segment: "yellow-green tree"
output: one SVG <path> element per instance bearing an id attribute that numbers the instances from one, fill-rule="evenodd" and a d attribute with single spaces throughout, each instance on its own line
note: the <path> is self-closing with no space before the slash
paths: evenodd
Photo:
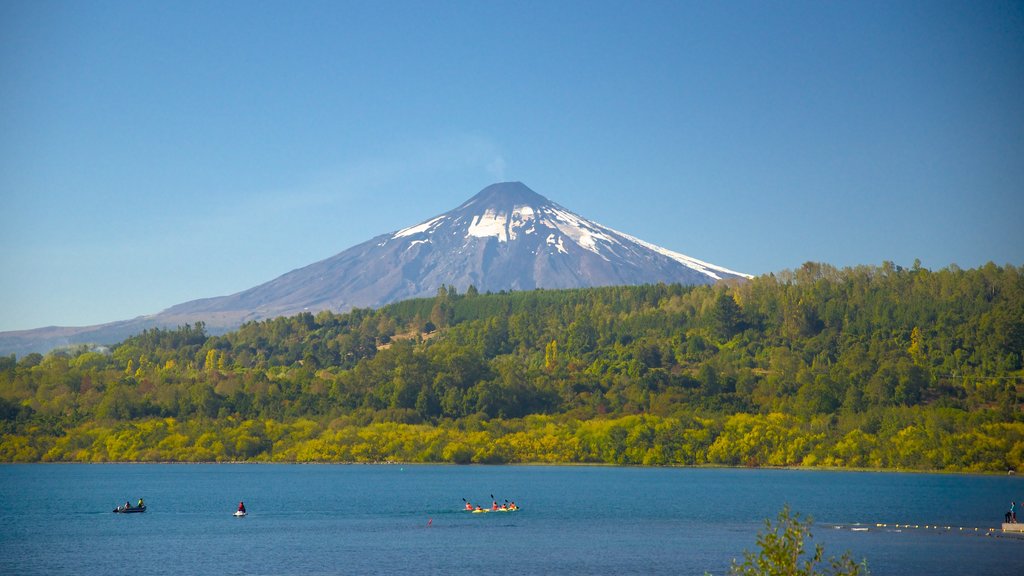
<path id="1" fill-rule="evenodd" d="M 805 548 L 805 540 L 812 537 L 810 530 L 812 519 L 802 520 L 798 513 L 793 514 L 787 505 L 778 515 L 777 522 L 773 525 L 770 519 L 766 519 L 764 531 L 758 534 L 757 541 L 759 552 L 745 552 L 743 563 L 733 562 L 731 573 L 735 575 L 750 576 L 855 576 L 868 573 L 866 561 L 857 564 L 846 551 L 840 558 L 824 558 L 824 547 L 820 544 L 815 546 L 813 553 L 808 554 Z"/>

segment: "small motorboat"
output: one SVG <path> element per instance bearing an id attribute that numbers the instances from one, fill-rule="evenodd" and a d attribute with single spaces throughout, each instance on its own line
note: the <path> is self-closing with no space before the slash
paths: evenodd
<path id="1" fill-rule="evenodd" d="M 243 517 L 247 516 L 247 512 L 245 511 L 239 510 L 235 512 L 234 511 L 233 516 L 238 517 Z"/>
<path id="2" fill-rule="evenodd" d="M 146 506 L 144 505 L 140 507 L 120 506 L 112 510 L 115 513 L 144 513 L 146 510 Z"/>

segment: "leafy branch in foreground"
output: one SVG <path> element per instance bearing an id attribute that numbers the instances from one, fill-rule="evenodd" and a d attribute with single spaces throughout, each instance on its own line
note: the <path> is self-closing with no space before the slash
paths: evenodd
<path id="1" fill-rule="evenodd" d="M 799 513 L 791 513 L 788 505 L 779 513 L 777 523 L 773 526 L 770 519 L 765 519 L 765 530 L 758 535 L 757 543 L 760 550 L 757 554 L 745 550 L 743 563 L 733 562 L 731 573 L 735 575 L 752 576 L 809 576 L 818 575 L 855 576 L 869 573 L 865 561 L 855 563 L 847 550 L 839 559 L 830 556 L 827 567 L 820 567 L 824 556 L 824 546 L 817 544 L 812 556 L 805 555 L 804 540 L 812 537 L 810 530 L 812 519 L 801 520 Z"/>

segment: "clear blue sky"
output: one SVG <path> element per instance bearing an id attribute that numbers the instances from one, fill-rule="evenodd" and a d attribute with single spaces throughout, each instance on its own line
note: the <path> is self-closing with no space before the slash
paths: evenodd
<path id="1" fill-rule="evenodd" d="M 453 208 L 491 182 L 514 179 L 586 217 L 673 250 L 753 275 L 794 268 L 811 259 L 841 266 L 920 261 L 930 269 L 1024 262 L 1024 4 L 1020 2 L 484 2 L 101 2 L 9 0 L 0 7 L 0 330 L 101 323 L 152 313 L 187 300 L 233 293 Z"/>

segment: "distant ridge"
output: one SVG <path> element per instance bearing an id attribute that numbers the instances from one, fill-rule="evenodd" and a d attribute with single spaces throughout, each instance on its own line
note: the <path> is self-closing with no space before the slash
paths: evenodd
<path id="1" fill-rule="evenodd" d="M 0 333 L 0 354 L 44 352 L 55 347 L 84 342 L 114 343 L 149 327 L 175 327 L 203 321 L 212 333 L 225 332 L 249 321 L 323 310 L 342 312 L 357 307 L 374 307 L 409 298 L 433 296 L 441 285 L 451 285 L 462 291 L 472 284 L 480 291 L 550 289 L 657 283 L 707 284 L 726 279 L 743 279 L 751 276 L 669 250 L 593 222 L 551 201 L 520 182 L 506 182 L 489 185 L 455 209 L 412 226 L 368 240 L 327 259 L 299 268 L 268 282 L 232 295 L 189 301 L 150 316 L 96 326 L 77 328 L 52 327 L 25 331 Z"/>

